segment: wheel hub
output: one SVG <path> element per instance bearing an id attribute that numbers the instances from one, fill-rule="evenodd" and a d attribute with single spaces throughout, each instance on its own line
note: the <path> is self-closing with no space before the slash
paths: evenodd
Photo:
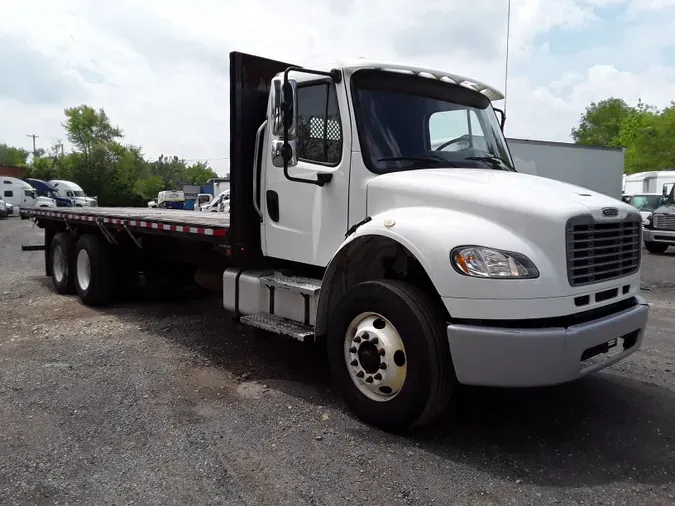
<path id="1" fill-rule="evenodd" d="M 390 400 L 396 396 L 402 388 L 407 374 L 407 367 L 405 350 L 402 339 L 396 329 L 385 317 L 375 313 L 363 313 L 355 318 L 348 328 L 345 338 L 345 359 L 351 379 L 360 391 L 370 399 L 382 402 Z"/>

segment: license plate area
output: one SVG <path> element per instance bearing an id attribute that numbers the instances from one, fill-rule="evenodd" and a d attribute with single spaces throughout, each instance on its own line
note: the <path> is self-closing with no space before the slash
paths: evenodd
<path id="1" fill-rule="evenodd" d="M 595 364 L 609 360 L 615 356 L 631 348 L 636 345 L 639 335 L 640 330 L 638 329 L 619 337 L 589 348 L 583 351 L 580 360 L 580 369 L 584 369 Z"/>

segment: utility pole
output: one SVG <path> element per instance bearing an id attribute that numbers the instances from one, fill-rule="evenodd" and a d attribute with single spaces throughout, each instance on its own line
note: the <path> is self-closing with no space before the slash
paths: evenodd
<path id="1" fill-rule="evenodd" d="M 36 157 L 36 138 L 40 137 L 34 134 L 26 134 L 27 137 L 31 137 L 33 142 L 33 156 Z"/>

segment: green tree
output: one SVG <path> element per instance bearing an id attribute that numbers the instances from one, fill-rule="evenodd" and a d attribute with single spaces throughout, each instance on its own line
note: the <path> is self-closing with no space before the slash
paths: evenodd
<path id="1" fill-rule="evenodd" d="M 162 189 L 165 190 L 179 189 L 181 185 L 185 180 L 185 175 L 187 167 L 185 161 L 175 156 L 171 157 L 167 157 L 161 154 L 157 161 L 151 163 L 151 174 L 157 176 L 161 179 L 163 187 Z"/>
<path id="2" fill-rule="evenodd" d="M 634 160 L 631 160 L 631 168 L 633 172 L 658 170 L 675 169 L 675 102 L 671 102 L 670 106 L 651 117 L 638 129 L 631 147 L 634 154 Z"/>
<path id="3" fill-rule="evenodd" d="M 62 124 L 67 133 L 67 138 L 76 149 L 83 153 L 85 159 L 88 159 L 97 145 L 109 143 L 122 138 L 122 130 L 118 127 L 112 125 L 106 113 L 102 108 L 97 111 L 92 107 L 85 105 L 65 109 L 66 122 Z"/>
<path id="4" fill-rule="evenodd" d="M 3 143 L 0 143 L 0 165 L 21 167 L 25 167 L 29 153 L 27 150 L 20 148 L 13 147 Z"/>
<path id="5" fill-rule="evenodd" d="M 156 200 L 159 192 L 163 190 L 164 186 L 161 178 L 155 175 L 151 175 L 144 179 L 137 181 L 135 187 L 135 191 L 145 200 Z"/>
<path id="6" fill-rule="evenodd" d="M 217 178 L 217 174 L 210 168 L 206 162 L 197 162 L 187 167 L 185 171 L 185 178 L 184 182 L 188 184 L 206 184 L 209 178 Z"/>
<path id="7" fill-rule="evenodd" d="M 592 102 L 585 110 L 577 127 L 572 128 L 571 135 L 575 142 L 579 144 L 609 146 L 619 147 L 621 129 L 623 121 L 635 110 L 622 99 L 616 98 L 609 98 L 598 102 Z"/>

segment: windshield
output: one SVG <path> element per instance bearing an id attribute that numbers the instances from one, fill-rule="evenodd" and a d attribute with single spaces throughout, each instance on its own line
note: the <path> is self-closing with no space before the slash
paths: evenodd
<path id="1" fill-rule="evenodd" d="M 636 208 L 641 211 L 653 211 L 661 206 L 662 200 L 662 195 L 635 195 L 630 199 L 630 204 Z"/>
<path id="2" fill-rule="evenodd" d="M 77 197 L 85 197 L 85 195 L 84 191 L 73 191 L 74 195 Z"/>
<path id="3" fill-rule="evenodd" d="M 488 98 L 467 88 L 432 79 L 403 74 L 373 70 L 356 71 L 352 80 L 357 126 L 365 164 L 371 170 L 378 173 L 384 173 L 415 168 L 446 167 L 481 168 L 512 170 L 513 164 L 495 113 Z"/>

